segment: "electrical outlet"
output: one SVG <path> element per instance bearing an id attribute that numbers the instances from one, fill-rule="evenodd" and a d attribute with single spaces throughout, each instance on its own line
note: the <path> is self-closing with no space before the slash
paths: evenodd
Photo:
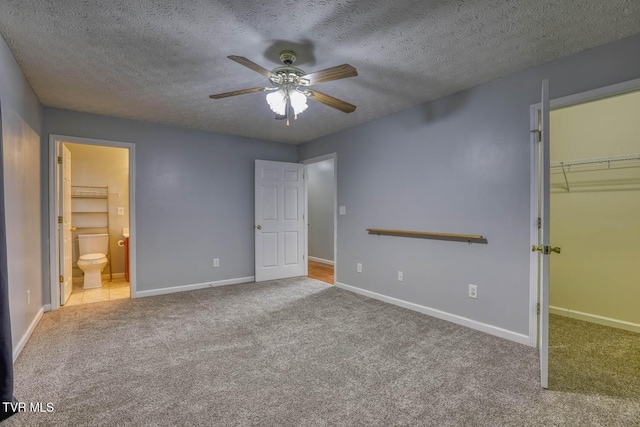
<path id="1" fill-rule="evenodd" d="M 346 207 L 344 206 L 339 206 L 339 215 L 346 215 Z"/>
<path id="2" fill-rule="evenodd" d="M 474 298 L 474 299 L 478 297 L 478 294 L 477 285 L 469 284 L 469 291 L 468 289 L 469 296 L 470 298 Z"/>
<path id="3" fill-rule="evenodd" d="M 398 271 L 397 280 L 399 281 L 403 281 L 403 273 L 402 271 Z"/>
<path id="4" fill-rule="evenodd" d="M 219 267 L 219 260 L 218 258 L 214 258 L 213 261 L 213 266 L 215 267 Z"/>
<path id="5" fill-rule="evenodd" d="M 124 207 L 119 207 L 118 206 L 117 213 L 119 216 L 123 216 L 124 214 Z"/>
<path id="6" fill-rule="evenodd" d="M 27 290 L 26 294 L 27 296 L 27 304 L 30 305 L 30 290 Z"/>
<path id="7" fill-rule="evenodd" d="M 356 268 L 358 273 L 362 273 L 362 263 L 357 263 Z"/>

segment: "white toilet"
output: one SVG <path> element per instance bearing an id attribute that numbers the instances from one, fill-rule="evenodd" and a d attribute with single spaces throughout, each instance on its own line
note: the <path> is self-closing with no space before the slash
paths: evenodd
<path id="1" fill-rule="evenodd" d="M 107 256 L 109 245 L 109 234 L 85 234 L 78 236 L 79 246 L 79 259 L 77 263 L 78 267 L 84 272 L 84 276 L 83 289 L 98 288 L 102 286 L 101 272 L 107 264 Z"/>

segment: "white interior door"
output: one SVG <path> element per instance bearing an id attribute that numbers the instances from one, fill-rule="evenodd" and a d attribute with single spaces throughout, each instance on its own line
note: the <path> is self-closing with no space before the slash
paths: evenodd
<path id="1" fill-rule="evenodd" d="M 550 216 L 550 187 L 549 183 L 550 173 L 550 154 L 549 113 L 550 109 L 549 92 L 549 81 L 545 79 L 542 83 L 542 97 L 539 124 L 540 137 L 539 150 L 539 203 L 540 227 L 538 239 L 538 251 L 540 271 L 539 278 L 540 283 L 539 288 L 540 319 L 539 334 L 540 368 L 542 388 L 548 388 L 548 356 L 549 348 L 548 344 L 549 334 L 549 257 L 550 251 L 543 248 L 550 248 L 550 232 L 549 228 Z"/>
<path id="2" fill-rule="evenodd" d="M 304 205 L 303 164 L 256 160 L 255 167 L 255 281 L 261 281 L 270 280 L 304 275 Z"/>
<path id="3" fill-rule="evenodd" d="M 60 143 L 62 162 L 59 166 L 61 170 L 59 172 L 60 179 L 59 202 L 59 214 L 62 218 L 62 222 L 59 226 L 59 240 L 60 244 L 59 253 L 59 264 L 61 280 L 60 283 L 60 304 L 64 305 L 71 294 L 72 290 L 72 249 L 71 212 L 71 153 L 65 145 Z"/>

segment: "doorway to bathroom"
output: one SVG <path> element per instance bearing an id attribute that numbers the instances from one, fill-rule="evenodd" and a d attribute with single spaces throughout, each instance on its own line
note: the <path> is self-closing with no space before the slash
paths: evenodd
<path id="1" fill-rule="evenodd" d="M 305 166 L 306 223 L 307 265 L 307 276 L 334 285 L 335 279 L 337 207 L 336 155 L 330 154 L 325 156 L 310 159 L 304 162 Z"/>
<path id="2" fill-rule="evenodd" d="M 67 306 L 135 297 L 135 247 L 134 160 L 134 144 L 52 135 L 50 139 L 50 232 L 51 310 Z"/>

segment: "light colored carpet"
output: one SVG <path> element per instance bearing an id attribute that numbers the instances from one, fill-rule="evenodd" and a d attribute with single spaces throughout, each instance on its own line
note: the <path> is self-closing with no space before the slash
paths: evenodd
<path id="1" fill-rule="evenodd" d="M 54 402 L 53 414 L 20 413 L 5 423 L 9 426 L 95 426 L 99 425 L 228 426 L 366 426 L 423 425 L 442 426 L 611 425 L 631 426 L 640 424 L 640 401 L 617 396 L 541 390 L 538 384 L 538 358 L 534 349 L 342 290 L 306 277 L 255 284 L 244 284 L 155 297 L 74 306 L 45 314 L 16 363 L 16 394 L 21 401 Z"/>
<path id="2" fill-rule="evenodd" d="M 640 402 L 640 334 L 556 315 L 550 315 L 550 354 L 549 361 L 550 389 L 574 393 L 626 398 Z"/>

